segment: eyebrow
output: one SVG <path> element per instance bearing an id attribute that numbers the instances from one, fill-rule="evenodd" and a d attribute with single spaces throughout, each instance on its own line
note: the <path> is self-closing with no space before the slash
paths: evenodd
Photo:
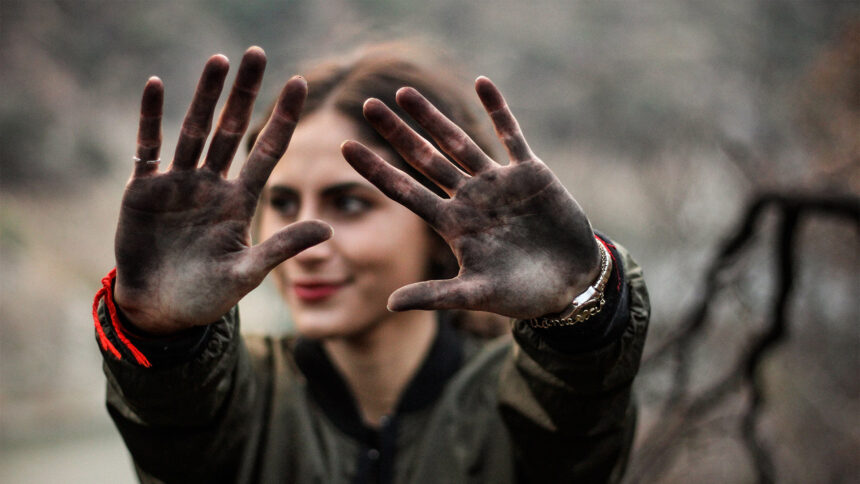
<path id="1" fill-rule="evenodd" d="M 354 182 L 346 182 L 337 184 L 327 187 L 322 191 L 321 195 L 324 197 L 328 197 L 356 189 L 371 190 L 373 189 L 372 185 L 364 183 L 358 182 L 352 181 Z"/>
<path id="2" fill-rule="evenodd" d="M 355 181 L 339 183 L 329 186 L 322 190 L 321 196 L 327 197 L 356 189 L 373 190 L 372 185 Z M 299 195 L 298 191 L 288 186 L 282 185 L 274 185 L 269 187 L 269 191 L 281 195 L 298 197 Z"/>

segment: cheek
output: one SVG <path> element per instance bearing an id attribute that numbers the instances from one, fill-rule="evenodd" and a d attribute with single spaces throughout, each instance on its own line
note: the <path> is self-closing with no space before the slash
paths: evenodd
<path id="1" fill-rule="evenodd" d="M 362 271 L 366 276 L 375 279 L 375 283 L 387 290 L 392 290 L 406 284 L 422 280 L 425 275 L 430 253 L 430 238 L 426 224 L 410 212 L 398 217 L 386 217 L 371 230 L 359 230 L 341 229 L 345 242 L 344 251 L 354 268 Z"/>
<path id="2" fill-rule="evenodd" d="M 274 233 L 282 227 L 283 225 L 276 221 L 277 218 L 271 209 L 264 207 L 257 212 L 257 220 L 255 220 L 254 234 L 255 243 L 259 243 L 269 238 Z"/>

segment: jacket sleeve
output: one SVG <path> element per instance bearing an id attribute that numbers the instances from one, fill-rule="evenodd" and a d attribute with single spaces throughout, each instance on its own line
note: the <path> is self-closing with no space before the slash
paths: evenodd
<path id="1" fill-rule="evenodd" d="M 523 482 L 560 483 L 618 482 L 621 478 L 630 452 L 636 420 L 636 413 L 631 394 L 631 386 L 638 369 L 650 314 L 650 303 L 640 268 L 623 248 L 613 245 L 612 253 L 623 276 L 621 294 L 613 308 L 604 308 L 614 311 L 609 324 L 618 328 L 618 332 L 598 347 L 580 351 L 569 351 L 549 340 L 554 334 L 533 329 L 524 321 L 514 321 L 514 344 L 513 356 L 502 370 L 499 393 L 500 410 L 511 435 L 517 455 L 518 472 Z"/>
<path id="2" fill-rule="evenodd" d="M 119 359 L 104 350 L 104 369 L 107 379 L 107 408 L 133 457 L 136 470 L 142 482 L 242 482 L 251 471 L 262 422 L 260 383 L 252 370 L 249 355 L 239 334 L 238 310 L 234 308 L 219 321 L 209 326 L 196 350 L 187 354 L 156 360 L 151 368 L 144 368 L 127 356 Z M 98 317 L 108 338 L 117 339 L 101 305 Z"/>

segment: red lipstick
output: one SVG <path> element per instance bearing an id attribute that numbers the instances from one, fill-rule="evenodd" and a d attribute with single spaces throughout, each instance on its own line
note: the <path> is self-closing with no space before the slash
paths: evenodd
<path id="1" fill-rule="evenodd" d="M 297 283 L 292 286 L 298 298 L 304 302 L 313 302 L 322 300 L 328 298 L 342 288 L 344 284 L 320 283 Z"/>

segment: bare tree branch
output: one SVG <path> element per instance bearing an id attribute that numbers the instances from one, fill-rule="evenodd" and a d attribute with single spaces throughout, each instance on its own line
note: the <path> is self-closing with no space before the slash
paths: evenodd
<path id="1" fill-rule="evenodd" d="M 793 192 L 764 192 L 753 198 L 737 227 L 725 241 L 706 272 L 701 297 L 682 319 L 679 329 L 648 354 L 643 363 L 643 371 L 650 370 L 667 355 L 672 355 L 675 369 L 667 400 L 661 410 L 660 424 L 643 439 L 630 470 L 630 482 L 654 481 L 670 468 L 678 452 L 679 442 L 696 431 L 697 423 L 733 393 L 748 387 L 750 394 L 749 401 L 741 421 L 741 437 L 753 464 L 759 483 L 771 483 L 776 481 L 776 467 L 770 454 L 757 436 L 757 422 L 765 403 L 760 367 L 769 352 L 788 338 L 788 311 L 796 274 L 796 240 L 805 218 L 831 216 L 846 220 L 860 230 L 860 197 L 848 194 Z M 739 256 L 753 238 L 759 221 L 766 209 L 773 209 L 780 217 L 779 236 L 776 241 L 777 265 L 774 269 L 779 284 L 770 310 L 769 322 L 763 333 L 755 337 L 739 359 L 723 377 L 697 395 L 688 395 L 688 385 L 692 343 L 703 334 L 709 323 L 708 315 L 711 304 L 722 287 L 720 276 L 735 264 Z"/>

